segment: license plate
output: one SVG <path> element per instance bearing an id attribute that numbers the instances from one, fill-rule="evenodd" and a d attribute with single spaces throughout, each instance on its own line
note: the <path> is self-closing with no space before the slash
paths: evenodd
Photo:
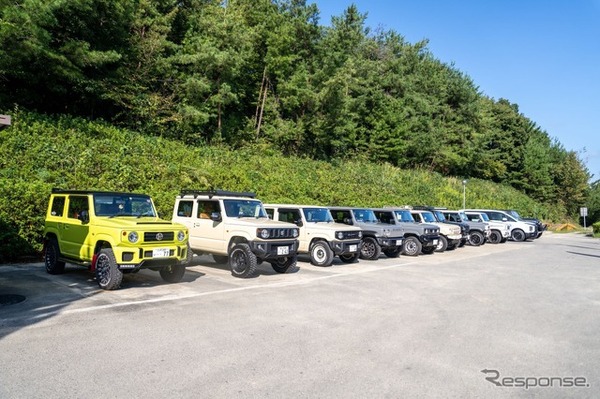
<path id="1" fill-rule="evenodd" d="M 170 255 L 170 250 L 167 248 L 157 248 L 152 250 L 152 256 L 153 258 L 162 257 L 169 257 Z"/>
<path id="2" fill-rule="evenodd" d="M 289 247 L 287 246 L 280 246 L 278 247 L 277 248 L 277 255 L 288 255 L 289 253 Z"/>
<path id="3" fill-rule="evenodd" d="M 358 247 L 355 243 L 355 245 L 349 245 L 349 252 L 356 252 L 358 251 Z"/>
<path id="4" fill-rule="evenodd" d="M 436 239 L 434 240 L 433 241 L 433 245 L 437 245 L 438 244 L 438 240 Z"/>

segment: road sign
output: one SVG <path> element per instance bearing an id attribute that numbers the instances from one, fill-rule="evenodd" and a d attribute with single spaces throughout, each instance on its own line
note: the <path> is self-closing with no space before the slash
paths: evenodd
<path id="1" fill-rule="evenodd" d="M 586 207 L 581 207 L 580 210 L 580 216 L 584 217 L 588 216 L 588 208 Z"/>

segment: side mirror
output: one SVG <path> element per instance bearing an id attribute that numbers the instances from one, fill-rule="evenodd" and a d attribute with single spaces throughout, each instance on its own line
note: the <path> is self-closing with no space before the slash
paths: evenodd
<path id="1" fill-rule="evenodd" d="M 299 220 L 295 220 L 294 222 L 298 227 L 302 227 L 303 225 L 303 223 L 301 219 L 297 219 Z"/>
<path id="2" fill-rule="evenodd" d="M 502 221 L 506 222 L 509 220 L 505 217 L 502 217 Z"/>
<path id="3" fill-rule="evenodd" d="M 220 222 L 222 220 L 220 212 L 212 212 L 210 215 L 210 219 L 216 222 Z"/>
<path id="4" fill-rule="evenodd" d="M 351 219 L 349 218 L 344 218 L 343 221 L 344 224 L 351 225 L 353 224 Z"/>
<path id="5" fill-rule="evenodd" d="M 79 214 L 77 218 L 85 224 L 89 223 L 89 211 L 85 210 L 82 210 Z"/>

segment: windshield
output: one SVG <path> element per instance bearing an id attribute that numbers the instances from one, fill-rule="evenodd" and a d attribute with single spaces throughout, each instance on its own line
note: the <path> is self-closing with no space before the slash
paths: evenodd
<path id="1" fill-rule="evenodd" d="M 133 216 L 140 217 L 145 216 L 152 217 L 156 217 L 157 215 L 151 200 L 149 196 L 143 195 L 119 194 L 94 194 L 94 212 L 96 216 L 112 217 L 119 216 Z"/>
<path id="2" fill-rule="evenodd" d="M 235 217 L 240 218 L 244 217 L 259 218 L 265 218 L 268 217 L 263 207 L 263 203 L 257 200 L 228 199 L 223 200 L 226 215 L 229 217 Z"/>
<path id="3" fill-rule="evenodd" d="M 423 218 L 424 221 L 428 223 L 432 223 L 436 222 L 436 220 L 432 213 L 428 212 L 422 212 L 421 214 Z"/>
<path id="4" fill-rule="evenodd" d="M 412 222 L 414 223 L 415 221 L 411 214 L 409 210 L 396 210 L 395 213 L 397 218 L 399 222 Z"/>
<path id="5" fill-rule="evenodd" d="M 459 217 L 461 220 L 461 221 L 465 222 L 469 221 L 468 217 L 467 216 L 464 212 L 458 212 Z"/>
<path id="6" fill-rule="evenodd" d="M 434 211 L 436 217 L 439 222 L 445 222 L 447 221 L 444 215 L 441 211 Z"/>
<path id="7" fill-rule="evenodd" d="M 303 208 L 304 215 L 307 222 L 332 222 L 334 221 L 328 209 L 326 208 Z"/>
<path id="8" fill-rule="evenodd" d="M 482 220 L 487 222 L 490 221 L 490 220 L 487 214 L 484 213 L 480 214 L 480 215 L 482 219 Z"/>
<path id="9" fill-rule="evenodd" d="M 518 220 L 523 220 L 523 219 L 520 215 L 516 210 L 510 210 L 506 212 L 508 213 L 508 214 L 514 217 Z"/>
<path id="10" fill-rule="evenodd" d="M 369 209 L 354 209 L 352 211 L 357 222 L 372 223 L 377 223 L 378 221 L 373 211 Z"/>

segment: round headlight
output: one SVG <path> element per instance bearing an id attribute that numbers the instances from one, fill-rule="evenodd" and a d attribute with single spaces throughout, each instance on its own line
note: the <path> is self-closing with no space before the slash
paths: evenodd
<path id="1" fill-rule="evenodd" d="M 179 241 L 183 241 L 185 238 L 185 233 L 183 231 L 179 231 L 177 234 L 177 237 Z"/>
<path id="2" fill-rule="evenodd" d="M 339 231 L 337 232 L 336 233 L 336 237 L 338 240 L 342 240 L 344 236 L 343 232 Z"/>
<path id="3" fill-rule="evenodd" d="M 128 241 L 131 243 L 136 243 L 138 241 L 139 237 L 137 233 L 138 232 L 133 231 L 128 234 Z"/>
<path id="4" fill-rule="evenodd" d="M 292 231 L 292 235 L 295 239 L 296 238 L 299 236 L 299 230 L 297 229 L 293 229 Z"/>
<path id="5" fill-rule="evenodd" d="M 259 236 L 264 239 L 270 238 L 269 237 L 269 230 L 267 229 L 261 229 L 259 232 Z"/>

